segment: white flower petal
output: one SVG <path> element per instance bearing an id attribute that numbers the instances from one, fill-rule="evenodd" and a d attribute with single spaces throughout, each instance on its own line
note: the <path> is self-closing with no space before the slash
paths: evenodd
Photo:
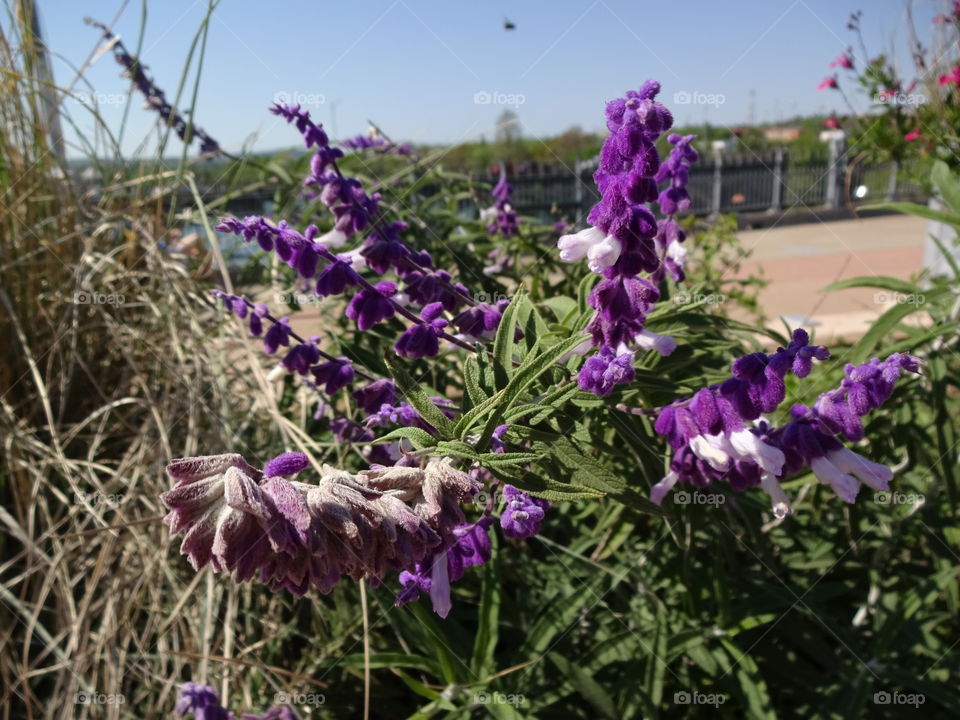
<path id="1" fill-rule="evenodd" d="M 667 250 L 667 256 L 682 268 L 685 267 L 688 255 L 688 252 L 682 243 L 674 241 L 669 244 Z"/>
<path id="2" fill-rule="evenodd" d="M 587 252 L 588 266 L 592 272 L 599 274 L 616 263 L 620 256 L 622 249 L 622 243 L 617 239 L 612 236 L 607 236 L 601 241 L 591 246 Z"/>
<path id="3" fill-rule="evenodd" d="M 600 242 L 605 238 L 605 234 L 597 228 L 589 227 L 574 234 L 565 235 L 559 238 L 557 246 L 560 250 L 560 259 L 566 262 L 574 262 L 583 259 L 592 246 Z"/>
<path id="4" fill-rule="evenodd" d="M 727 442 L 721 436 L 703 435 L 697 435 L 689 441 L 689 447 L 695 455 L 719 472 L 726 472 L 730 467 L 732 459 L 729 454 L 722 446 Z"/>
<path id="5" fill-rule="evenodd" d="M 872 461 L 844 447 L 827 453 L 827 459 L 843 472 L 854 476 L 861 482 L 876 490 L 883 491 L 889 490 L 889 483 L 893 478 L 893 472 L 889 467 Z"/>
<path id="6" fill-rule="evenodd" d="M 820 457 L 812 460 L 809 466 L 821 483 L 829 484 L 836 494 L 844 501 L 850 503 L 854 503 L 860 487 L 856 478 L 843 472 L 825 457 Z"/>
<path id="7" fill-rule="evenodd" d="M 776 518 L 781 519 L 787 515 L 792 513 L 792 506 L 788 497 L 776 477 L 768 473 L 765 473 L 761 478 L 761 488 L 771 499 L 773 512 Z"/>
<path id="8" fill-rule="evenodd" d="M 654 350 L 662 356 L 668 356 L 676 349 L 677 345 L 676 340 L 670 336 L 657 334 L 647 330 L 643 330 L 635 336 L 634 342 L 641 350 Z"/>
<path id="9" fill-rule="evenodd" d="M 731 444 L 739 455 L 738 459 L 753 461 L 767 473 L 776 476 L 780 475 L 786 458 L 780 449 L 763 442 L 756 434 L 745 428 L 745 429 L 731 433 L 729 437 Z"/>
<path id="10" fill-rule="evenodd" d="M 660 481 L 651 488 L 650 497 L 651 502 L 657 505 L 661 504 L 664 498 L 669 492 L 675 486 L 679 479 L 677 475 L 671 471 Z"/>
<path id="11" fill-rule="evenodd" d="M 316 241 L 329 248 L 337 248 L 341 247 L 347 242 L 348 236 L 343 232 L 335 228 L 316 239 Z"/>

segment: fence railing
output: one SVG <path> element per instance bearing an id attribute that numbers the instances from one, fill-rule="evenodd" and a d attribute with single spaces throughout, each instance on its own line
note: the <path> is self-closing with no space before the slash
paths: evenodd
<path id="1" fill-rule="evenodd" d="M 847 154 L 840 147 L 833 149 L 827 159 L 791 158 L 787 149 L 779 148 L 763 155 L 723 153 L 702 157 L 700 162 L 690 168 L 688 189 L 692 199 L 691 213 L 698 215 L 733 212 L 750 213 L 766 212 L 781 213 L 797 208 L 838 207 L 849 201 L 856 203 L 926 199 L 922 189 L 902 179 L 901 169 L 894 163 L 848 165 Z M 599 198 L 593 179 L 597 161 L 578 162 L 573 168 L 540 168 L 537 172 L 513 174 L 508 178 L 513 188 L 512 203 L 519 213 L 547 220 L 558 216 L 577 222 L 582 220 Z M 492 185 L 498 179 L 494 176 L 480 178 Z"/>

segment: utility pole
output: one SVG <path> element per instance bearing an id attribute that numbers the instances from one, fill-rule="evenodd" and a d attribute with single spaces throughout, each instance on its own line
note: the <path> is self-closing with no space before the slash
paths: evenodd
<path id="1" fill-rule="evenodd" d="M 39 15 L 34 0 L 20 0 L 21 25 L 30 35 L 25 39 L 32 48 L 36 64 L 33 71 L 38 93 L 43 109 L 43 114 L 52 152 L 58 159 L 62 167 L 66 167 L 66 158 L 63 134 L 59 114 L 59 103 L 57 97 L 49 53 L 43 41 Z"/>

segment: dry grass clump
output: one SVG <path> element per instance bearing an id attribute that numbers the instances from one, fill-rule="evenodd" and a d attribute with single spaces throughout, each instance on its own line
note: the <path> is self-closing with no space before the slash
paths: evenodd
<path id="1" fill-rule="evenodd" d="M 31 34 L 29 18 L 20 17 L 12 38 L 0 36 L 0 256 L 0 628 L 0 717 L 161 717 L 172 712 L 178 682 L 204 679 L 257 706 L 263 698 L 248 680 L 307 688 L 312 683 L 293 672 L 263 667 L 257 652 L 283 629 L 284 600 L 191 572 L 159 521 L 163 511 L 158 496 L 169 485 L 162 468 L 171 457 L 232 449 L 255 460 L 281 445 L 282 427 L 257 421 L 273 411 L 262 403 L 263 373 L 243 367 L 248 357 L 221 339 L 220 320 L 208 297 L 210 258 L 175 259 L 158 244 L 179 221 L 173 189 L 183 188 L 187 173 L 162 167 L 106 169 L 95 190 L 83 186 L 63 157 L 56 108 L 65 96 L 44 75 L 44 50 Z"/>

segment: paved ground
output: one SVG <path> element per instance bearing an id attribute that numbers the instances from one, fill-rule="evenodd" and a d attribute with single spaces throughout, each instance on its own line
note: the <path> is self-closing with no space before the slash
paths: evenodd
<path id="1" fill-rule="evenodd" d="M 792 327 L 801 324 L 800 318 L 812 318 L 820 342 L 830 342 L 839 338 L 852 339 L 862 334 L 870 322 L 897 300 L 889 294 L 868 289 L 850 289 L 823 294 L 822 288 L 838 280 L 865 275 L 886 275 L 907 280 L 920 271 L 922 266 L 922 246 L 926 231 L 926 220 L 907 216 L 891 215 L 860 220 L 846 220 L 740 232 L 739 236 L 744 249 L 752 249 L 754 255 L 741 267 L 743 276 L 760 268 L 770 283 L 760 294 L 761 305 L 770 325 L 782 330 L 781 316 L 788 316 Z"/>

